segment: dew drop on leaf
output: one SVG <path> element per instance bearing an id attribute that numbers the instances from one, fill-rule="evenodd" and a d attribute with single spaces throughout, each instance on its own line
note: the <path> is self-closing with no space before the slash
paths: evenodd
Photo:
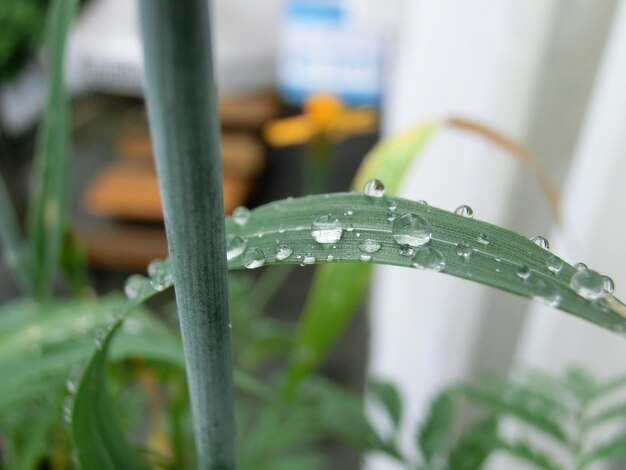
<path id="1" fill-rule="evenodd" d="M 141 275 L 137 274 L 133 274 L 127 278 L 124 287 L 124 291 L 126 295 L 130 300 L 134 300 L 138 298 L 148 291 L 153 289 L 149 279 Z"/>
<path id="2" fill-rule="evenodd" d="M 533 236 L 533 237 L 529 239 L 538 246 L 542 248 L 542 249 L 549 250 L 549 242 L 545 237 L 541 236 Z"/>
<path id="3" fill-rule="evenodd" d="M 408 246 L 403 246 L 399 249 L 399 253 L 400 255 L 409 257 L 414 255 L 415 251 L 414 248 L 411 247 L 407 245 Z"/>
<path id="4" fill-rule="evenodd" d="M 525 265 L 521 265 L 517 267 L 516 271 L 516 275 L 521 279 L 525 280 L 529 278 L 531 273 L 530 268 Z"/>
<path id="5" fill-rule="evenodd" d="M 422 217 L 414 213 L 407 213 L 394 221 L 392 229 L 392 235 L 395 241 L 400 245 L 421 246 L 430 242 L 432 235 L 432 229 L 430 223 Z"/>
<path id="6" fill-rule="evenodd" d="M 473 250 L 469 245 L 468 243 L 464 242 L 459 242 L 456 246 L 456 252 L 458 256 L 462 257 L 466 260 L 469 260 L 473 252 Z"/>
<path id="7" fill-rule="evenodd" d="M 588 270 L 587 264 L 580 262 L 573 265 L 574 268 L 579 271 L 584 270 Z"/>
<path id="8" fill-rule="evenodd" d="M 489 238 L 486 234 L 482 233 L 480 233 L 477 238 L 477 240 L 480 244 L 487 245 L 490 243 Z"/>
<path id="9" fill-rule="evenodd" d="M 319 243 L 326 244 L 335 243 L 341 239 L 343 229 L 342 229 L 340 221 L 335 217 L 329 214 L 323 215 L 314 220 L 311 227 L 311 234 L 314 240 Z"/>
<path id="10" fill-rule="evenodd" d="M 371 261 L 372 258 L 371 255 L 367 254 L 361 254 L 359 259 L 364 262 L 368 262 Z"/>
<path id="11" fill-rule="evenodd" d="M 381 245 L 378 241 L 371 239 L 365 239 L 359 244 L 359 248 L 362 252 L 369 253 L 374 253 L 380 250 L 381 249 Z"/>
<path id="12" fill-rule="evenodd" d="M 595 300 L 601 297 L 605 292 L 605 280 L 600 274 L 587 268 L 585 268 L 576 270 L 570 281 L 570 287 L 578 294 L 582 297 L 588 300 Z"/>
<path id="13" fill-rule="evenodd" d="M 303 264 L 306 265 L 310 265 L 315 263 L 316 261 L 316 257 L 310 254 L 303 257 Z"/>
<path id="14" fill-rule="evenodd" d="M 235 223 L 240 226 L 244 226 L 250 219 L 251 214 L 249 209 L 243 206 L 239 206 L 233 211 L 232 218 Z"/>
<path id="15" fill-rule="evenodd" d="M 422 269 L 427 269 L 437 271 L 442 271 L 445 267 L 445 261 L 442 254 L 436 249 L 429 247 L 420 247 L 415 250 L 415 254 L 412 259 L 412 265 L 417 268 Z"/>
<path id="16" fill-rule="evenodd" d="M 555 274 L 557 274 L 562 270 L 563 266 L 563 261 L 559 258 L 555 256 L 550 256 L 550 257 L 546 259 L 546 266 L 548 270 Z"/>
<path id="17" fill-rule="evenodd" d="M 263 266 L 265 262 L 265 256 L 262 250 L 255 248 L 249 248 L 245 253 L 243 257 L 242 262 L 243 266 L 249 269 L 257 268 Z"/>
<path id="18" fill-rule="evenodd" d="M 243 253 L 246 247 L 247 243 L 245 239 L 237 235 L 229 234 L 226 237 L 226 250 L 227 260 L 231 260 L 237 257 Z"/>
<path id="19" fill-rule="evenodd" d="M 461 205 L 454 210 L 455 214 L 468 218 L 473 218 L 474 214 L 474 213 L 471 207 L 467 205 Z"/>
<path id="20" fill-rule="evenodd" d="M 155 290 L 160 292 L 171 286 L 173 281 L 171 270 L 171 264 L 169 260 L 154 259 L 148 266 L 147 271 L 150 277 L 150 283 Z"/>
<path id="21" fill-rule="evenodd" d="M 614 290 L 614 283 L 612 279 L 610 277 L 606 276 L 602 276 L 603 280 L 603 287 L 605 292 L 609 294 L 613 294 Z"/>
<path id="22" fill-rule="evenodd" d="M 544 304 L 554 308 L 560 305 L 562 298 L 558 293 L 555 286 L 547 281 L 535 275 L 530 275 L 527 281 L 530 287 L 532 298 Z"/>
<path id="23" fill-rule="evenodd" d="M 327 254 L 326 261 L 331 262 L 335 259 L 335 256 L 331 254 L 329 254 L 328 256 Z"/>
<path id="24" fill-rule="evenodd" d="M 350 232 L 354 231 L 354 227 L 353 224 L 348 224 L 346 227 L 346 231 L 349 232 Z"/>
<path id="25" fill-rule="evenodd" d="M 384 185 L 380 180 L 376 179 L 370 179 L 364 184 L 363 191 L 365 195 L 372 197 L 381 197 L 385 194 L 385 189 Z"/>
<path id="26" fill-rule="evenodd" d="M 276 248 L 275 255 L 275 259 L 279 261 L 285 260 L 286 259 L 290 257 L 293 252 L 294 251 L 285 245 L 281 245 Z"/>

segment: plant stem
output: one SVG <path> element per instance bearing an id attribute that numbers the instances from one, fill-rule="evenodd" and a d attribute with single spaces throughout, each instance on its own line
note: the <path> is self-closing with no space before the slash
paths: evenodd
<path id="1" fill-rule="evenodd" d="M 227 277 L 218 112 L 212 60 L 208 1 L 204 0 L 142 0 L 141 7 L 148 109 L 175 287 L 185 358 L 194 427 L 198 469 L 230 469 L 235 467 L 231 345 L 228 314 Z"/>

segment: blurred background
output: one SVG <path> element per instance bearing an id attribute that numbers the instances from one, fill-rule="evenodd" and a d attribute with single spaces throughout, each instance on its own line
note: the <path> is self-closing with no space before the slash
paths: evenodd
<path id="1" fill-rule="evenodd" d="M 463 203 L 472 206 L 477 218 L 529 235 L 547 235 L 553 252 L 573 262 L 583 260 L 592 268 L 614 277 L 617 297 L 626 297 L 626 210 L 626 85 L 626 0 L 476 0 L 468 3 L 458 0 L 217 0 L 213 1 L 215 52 L 220 103 L 226 212 L 308 192 L 299 169 L 311 148 L 311 133 L 297 123 L 321 110 L 348 109 L 356 119 L 324 150 L 330 155 L 325 191 L 346 191 L 362 158 L 380 138 L 428 120 L 455 117 L 481 122 L 525 146 L 541 163 L 561 194 L 561 222 L 554 219 L 534 177 L 516 159 L 479 136 L 448 129 L 437 134 L 407 177 L 400 195 L 451 210 Z M 420 420 L 431 397 L 443 387 L 487 369 L 505 373 L 520 363 L 558 373 L 573 365 L 583 366 L 602 378 L 626 371 L 619 358 L 626 357 L 626 344 L 619 337 L 559 312 L 476 284 L 430 272 L 378 266 L 364 311 L 324 367 L 328 375 L 359 389 L 366 375 L 392 380 L 399 386 L 406 403 L 408 425 Z M 150 259 L 166 256 L 166 245 L 142 93 L 142 55 L 135 0 L 89 0 L 82 3 L 68 43 L 65 68 L 73 115 L 72 225 L 87 251 L 91 282 L 101 293 L 119 287 L 128 273 L 143 272 Z M 0 38 L 0 169 L 19 213 L 24 214 L 37 125 L 45 102 L 47 64 L 40 51 L 47 0 L 2 0 L 0 7 Z M 287 293 L 271 306 L 276 315 L 297 317 L 312 271 L 305 267 L 288 281 Z M 0 301 L 5 302 L 18 293 L 4 266 L 0 272 Z M 384 457 L 372 457 L 363 464 L 369 469 L 399 468 Z M 517 468 L 515 462 L 495 454 L 489 461 L 492 468 Z M 413 432 L 407 425 L 402 442 L 410 454 Z"/>

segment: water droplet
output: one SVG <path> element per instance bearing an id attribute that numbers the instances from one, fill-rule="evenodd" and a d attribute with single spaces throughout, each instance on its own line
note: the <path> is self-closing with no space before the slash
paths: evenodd
<path id="1" fill-rule="evenodd" d="M 367 196 L 374 197 L 383 197 L 385 190 L 384 184 L 380 180 L 376 179 L 370 179 L 364 184 L 363 191 Z"/>
<path id="2" fill-rule="evenodd" d="M 130 300 L 134 300 L 145 294 L 149 287 L 151 291 L 151 285 L 150 280 L 143 276 L 138 274 L 133 274 L 127 278 L 124 287 L 124 291 L 126 295 Z"/>
<path id="3" fill-rule="evenodd" d="M 364 262 L 368 262 L 372 259 L 371 255 L 365 254 L 361 254 L 360 256 L 360 260 Z"/>
<path id="4" fill-rule="evenodd" d="M 588 300 L 595 300 L 601 297 L 605 291 L 604 277 L 595 271 L 584 268 L 585 269 L 578 269 L 571 279 L 569 284 L 574 291 L 582 297 Z"/>
<path id="5" fill-rule="evenodd" d="M 315 263 L 316 261 L 316 260 L 315 256 L 309 254 L 303 257 L 303 264 L 306 265 L 310 265 Z"/>
<path id="6" fill-rule="evenodd" d="M 70 393 L 71 395 L 75 395 L 77 391 L 77 383 L 72 380 L 67 380 L 66 383 L 66 388 L 69 394 Z"/>
<path id="7" fill-rule="evenodd" d="M 573 267 L 577 270 L 588 270 L 587 264 L 580 262 L 573 265 Z"/>
<path id="8" fill-rule="evenodd" d="M 563 262 L 561 259 L 553 255 L 546 259 L 546 266 L 548 270 L 555 274 L 559 273 L 563 267 Z"/>
<path id="9" fill-rule="evenodd" d="M 316 242 L 324 244 L 330 243 L 334 243 L 340 240 L 342 235 L 342 229 L 340 221 L 329 213 L 328 215 L 323 215 L 315 219 L 311 227 L 311 235 Z"/>
<path id="10" fill-rule="evenodd" d="M 397 208 L 397 202 L 393 200 L 390 200 L 389 202 L 388 209 L 392 212 L 394 212 Z"/>
<path id="11" fill-rule="evenodd" d="M 387 219 L 389 222 L 393 222 L 396 218 L 396 217 L 393 213 L 389 212 L 391 213 L 388 213 Z"/>
<path id="12" fill-rule="evenodd" d="M 275 259 L 279 261 L 281 261 L 287 259 L 293 252 L 294 251 L 285 245 L 280 245 L 280 246 L 276 248 L 275 255 Z"/>
<path id="13" fill-rule="evenodd" d="M 480 243 L 484 245 L 488 245 L 490 243 L 489 238 L 486 234 L 482 233 L 480 233 L 477 238 L 477 241 Z"/>
<path id="14" fill-rule="evenodd" d="M 432 229 L 430 223 L 420 216 L 414 213 L 407 213 L 395 220 L 392 229 L 392 235 L 395 241 L 400 245 L 421 246 L 430 242 L 432 235 Z"/>
<path id="15" fill-rule="evenodd" d="M 150 283 L 155 290 L 160 292 L 171 286 L 173 282 L 171 270 L 171 265 L 169 260 L 154 259 L 148 266 L 147 271 L 150 277 Z"/>
<path id="16" fill-rule="evenodd" d="M 346 227 L 346 231 L 349 232 L 350 232 L 354 231 L 354 227 L 353 224 L 348 224 Z"/>
<path id="17" fill-rule="evenodd" d="M 528 266 L 524 265 L 519 265 L 516 270 L 516 274 L 519 278 L 524 280 L 528 279 L 531 273 L 530 269 Z"/>
<path id="18" fill-rule="evenodd" d="M 247 243 L 246 240 L 237 235 L 229 234 L 226 237 L 226 250 L 227 260 L 231 260 L 241 255 L 244 251 Z"/>
<path id="19" fill-rule="evenodd" d="M 327 255 L 326 259 L 328 262 L 332 262 L 335 258 L 335 256 L 331 254 Z"/>
<path id="20" fill-rule="evenodd" d="M 415 251 L 414 248 L 411 247 L 407 245 L 406 246 L 402 246 L 399 251 L 400 255 L 409 257 L 414 255 Z"/>
<path id="21" fill-rule="evenodd" d="M 344 212 L 344 216 L 351 216 L 353 215 L 353 211 L 351 210 L 347 210 Z"/>
<path id="22" fill-rule="evenodd" d="M 417 268 L 438 271 L 442 271 L 445 267 L 445 261 L 441 253 L 436 249 L 429 247 L 421 247 L 416 249 L 415 254 L 412 260 L 412 265 Z"/>
<path id="23" fill-rule="evenodd" d="M 469 260 L 473 252 L 473 250 L 469 245 L 468 243 L 464 242 L 459 242 L 456 246 L 456 251 L 457 255 L 462 257 L 466 260 Z"/>
<path id="24" fill-rule="evenodd" d="M 549 242 L 545 237 L 541 236 L 533 236 L 530 240 L 537 245 L 543 249 L 548 250 L 549 250 Z"/>
<path id="25" fill-rule="evenodd" d="M 257 248 L 249 248 L 245 253 L 243 257 L 242 262 L 243 266 L 249 269 L 257 268 L 264 265 L 265 261 L 265 257 L 264 252 Z"/>
<path id="26" fill-rule="evenodd" d="M 284 226 L 280 226 L 278 232 L 280 234 L 284 234 L 286 230 Z"/>
<path id="27" fill-rule="evenodd" d="M 467 205 L 462 205 L 458 207 L 457 207 L 455 211 L 454 210 L 455 214 L 468 218 L 473 218 L 474 214 L 474 213 L 471 207 Z"/>
<path id="28" fill-rule="evenodd" d="M 544 304 L 554 308 L 560 305 L 562 298 L 557 292 L 557 290 L 555 286 L 547 281 L 533 274 L 527 281 L 530 287 L 532 298 Z"/>
<path id="29" fill-rule="evenodd" d="M 236 224 L 240 226 L 244 226 L 250 219 L 251 214 L 249 209 L 242 206 L 238 206 L 233 212 L 232 216 L 233 220 Z"/>
<path id="30" fill-rule="evenodd" d="M 358 232 L 356 233 L 356 237 L 360 237 L 362 235 L 360 234 L 362 233 Z"/>
<path id="31" fill-rule="evenodd" d="M 380 250 L 382 245 L 377 241 L 372 239 L 364 239 L 359 246 L 360 250 L 366 253 L 374 253 Z"/>
<path id="32" fill-rule="evenodd" d="M 612 279 L 610 277 L 606 276 L 602 276 L 603 280 L 603 288 L 605 292 L 609 294 L 613 294 L 614 290 L 614 283 Z"/>

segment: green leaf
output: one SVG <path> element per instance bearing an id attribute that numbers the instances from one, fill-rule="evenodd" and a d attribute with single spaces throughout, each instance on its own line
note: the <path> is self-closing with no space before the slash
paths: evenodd
<path id="1" fill-rule="evenodd" d="M 417 444 L 425 461 L 431 466 L 435 464 L 439 458 L 443 457 L 450 443 L 450 440 L 454 426 L 457 407 L 456 399 L 457 395 L 451 390 L 445 390 L 432 401 L 427 417 L 425 421 L 419 429 L 416 437 Z"/>
<path id="2" fill-rule="evenodd" d="M 64 63 L 66 38 L 76 10 L 77 0 L 54 0 L 50 6 L 46 29 L 46 50 L 50 66 L 48 82 L 48 97 L 38 141 L 35 165 L 35 192 L 29 212 L 29 234 L 32 253 L 30 261 L 33 287 L 35 294 L 40 297 L 46 295 L 51 287 L 51 281 L 59 259 L 63 234 L 67 223 L 69 195 L 68 190 L 70 151 L 68 98 L 65 90 L 63 69 Z"/>
<path id="3" fill-rule="evenodd" d="M 393 426 L 396 430 L 400 427 L 402 416 L 402 400 L 399 391 L 392 382 L 375 381 L 370 384 L 369 389 L 373 396 L 382 406 L 386 412 Z"/>
<path id="4" fill-rule="evenodd" d="M 321 266 L 316 273 L 300 321 L 285 386 L 286 393 L 291 393 L 305 377 L 311 373 L 324 357 L 329 348 L 348 324 L 360 304 L 369 285 L 372 269 L 370 265 L 348 264 L 349 265 Z M 361 191 L 365 182 L 372 178 L 382 179 L 386 186 L 386 194 L 392 195 L 397 193 L 405 174 L 413 161 L 420 155 L 421 151 L 441 125 L 437 123 L 429 123 L 412 128 L 405 132 L 384 140 L 378 144 L 367 154 L 354 179 L 352 187 L 356 191 Z"/>
<path id="5" fill-rule="evenodd" d="M 462 436 L 459 442 L 450 454 L 448 458 L 448 468 L 456 470 L 477 470 L 482 469 L 484 463 L 492 451 L 497 448 L 500 441 L 497 434 L 497 420 L 494 416 L 484 421 L 469 427 Z"/>
<path id="6" fill-rule="evenodd" d="M 255 265 L 326 263 L 334 265 L 356 261 L 356 266 L 374 263 L 408 267 L 440 257 L 444 261 L 433 266 L 444 273 L 494 287 L 511 293 L 554 305 L 558 308 L 622 335 L 626 322 L 626 306 L 611 294 L 603 293 L 598 300 L 592 301 L 578 295 L 569 283 L 577 270 L 566 262 L 556 275 L 546 267 L 546 261 L 554 255 L 521 235 L 500 227 L 406 199 L 385 197 L 377 198 L 355 193 L 336 193 L 278 201 L 253 209 L 249 222 L 239 226 L 230 217 L 227 221 L 227 234 L 240 237 L 246 244 L 245 252 L 229 260 L 229 269 L 244 268 L 244 261 L 253 256 L 261 257 Z M 424 247 L 414 247 L 420 257 L 406 256 L 393 235 L 394 220 L 388 220 L 389 204 L 396 206 L 395 213 L 397 218 L 409 213 L 423 218 L 432 230 L 432 238 Z M 312 238 L 311 225 L 316 218 L 329 213 L 336 217 L 343 228 L 341 239 L 334 243 L 318 243 Z M 345 284 L 328 285 L 326 304 L 336 306 L 345 299 Z M 317 357 L 319 342 L 309 343 L 302 341 L 301 335 L 309 331 L 309 324 L 299 332 L 300 352 Z M 360 247 L 368 238 L 381 245 L 379 251 L 366 254 L 372 258 L 367 262 L 359 261 L 364 253 Z M 287 259 L 276 259 L 275 252 L 281 244 L 293 251 Z M 319 324 L 321 334 L 330 337 L 328 330 L 334 331 L 334 325 Z M 313 364 L 311 359 L 300 358 L 297 363 Z M 459 251 L 470 253 L 467 257 L 459 255 Z M 346 230 L 349 224 L 353 226 L 353 231 Z"/>
<path id="7" fill-rule="evenodd" d="M 602 460 L 611 460 L 626 459 L 626 435 L 621 435 L 589 451 L 583 458 L 583 464 L 586 465 Z"/>
<path id="8" fill-rule="evenodd" d="M 507 414 L 515 417 L 532 426 L 538 430 L 553 438 L 566 448 L 570 445 L 570 441 L 561 423 L 552 417 L 550 411 L 539 405 L 537 408 L 528 405 L 536 403 L 526 399 L 525 395 L 512 391 L 509 393 L 501 393 L 500 391 L 487 389 L 471 385 L 466 385 L 459 388 L 464 396 L 472 401 L 481 405 L 490 411 L 500 414 Z"/>
<path id="9" fill-rule="evenodd" d="M 105 337 L 100 348 L 92 357 L 81 379 L 74 402 L 72 417 L 72 430 L 79 461 L 82 467 L 96 470 L 135 469 L 143 468 L 134 451 L 126 441 L 118 418 L 115 414 L 115 409 L 106 389 L 106 355 L 115 332 L 122 325 L 119 320 Z"/>
<path id="10" fill-rule="evenodd" d="M 2 178 L 0 176 L 0 240 L 2 243 L 2 251 L 0 252 L 5 263 L 17 277 L 23 289 L 28 292 L 32 289 L 29 278 L 25 275 L 24 248 L 24 244 L 16 214 L 14 210 L 10 196 Z"/>

